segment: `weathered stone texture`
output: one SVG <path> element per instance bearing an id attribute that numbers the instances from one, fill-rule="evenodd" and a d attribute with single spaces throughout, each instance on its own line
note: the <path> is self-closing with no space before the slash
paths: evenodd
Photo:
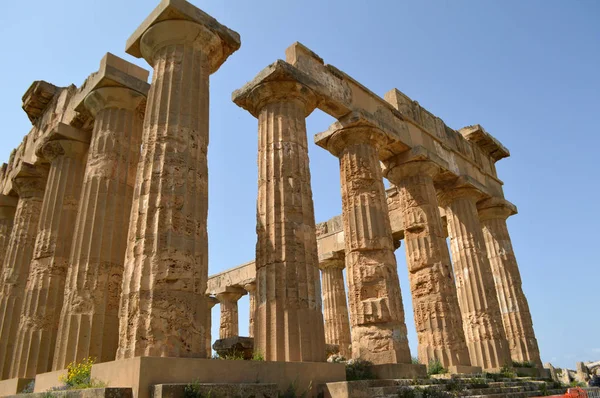
<path id="1" fill-rule="evenodd" d="M 479 193 L 469 188 L 456 188 L 441 191 L 439 197 L 441 205 L 445 207 L 448 224 L 457 293 L 462 316 L 466 342 L 469 350 L 471 364 L 486 369 L 499 368 L 511 362 L 510 353 L 502 323 L 502 319 L 491 268 L 487 254 L 483 233 L 477 212 L 476 203 Z"/>
<path id="2" fill-rule="evenodd" d="M 31 261 L 34 253 L 35 242 L 42 205 L 47 175 L 47 168 L 21 163 L 21 170 L 13 180 L 13 188 L 17 193 L 19 198 L 14 219 L 14 223 L 4 261 L 4 265 L 0 279 L 0 380 L 9 378 L 15 344 L 18 333 L 19 320 Z"/>
<path id="3" fill-rule="evenodd" d="M 445 367 L 471 364 L 463 330 L 463 325 L 452 270 L 452 266 L 441 221 L 433 178 L 440 169 L 434 163 L 424 161 L 396 164 L 389 162 L 387 176 L 397 187 L 400 197 L 399 204 L 403 219 L 406 254 L 412 297 L 414 316 L 418 339 L 418 356 L 421 363 L 428 364 L 434 360 L 440 361 Z"/>
<path id="4" fill-rule="evenodd" d="M 220 305 L 220 331 L 219 338 L 222 339 L 239 336 L 238 302 L 238 300 L 245 294 L 245 290 L 244 293 L 238 292 L 229 292 L 221 293 L 217 295 Z"/>
<path id="5" fill-rule="evenodd" d="M 312 92 L 292 78 L 286 77 L 264 81 L 260 76 L 239 92 L 234 93 L 234 101 L 248 110 L 259 119 L 258 167 L 259 173 L 259 185 L 257 217 L 257 229 L 258 239 L 256 249 L 257 289 L 255 321 L 255 345 L 268 361 L 325 361 L 325 341 L 321 303 L 321 291 L 316 239 L 314 212 L 311 188 L 305 118 L 315 109 L 316 99 Z M 286 66 L 282 62 L 273 67 L 276 71 L 285 74 Z"/>
<path id="6" fill-rule="evenodd" d="M 67 273 L 72 240 L 85 167 L 88 143 L 71 140 L 55 140 L 44 143 L 39 155 L 51 163 L 39 221 L 34 254 L 25 291 L 23 307 L 13 359 L 11 373 L 11 378 L 33 378 L 36 374 L 51 371 L 61 309 L 63 304 L 65 281 Z"/>
<path id="7" fill-rule="evenodd" d="M 211 330 L 212 324 L 212 309 L 218 302 L 217 298 L 209 296 L 205 297 L 206 309 L 206 313 L 205 328 L 206 332 L 205 336 L 206 346 L 206 352 L 210 355 L 212 351 L 212 334 Z"/>
<path id="8" fill-rule="evenodd" d="M 339 353 L 346 358 L 351 358 L 352 354 L 351 345 L 351 339 L 349 319 L 345 285 L 344 286 L 343 270 L 345 266 L 343 255 L 341 258 L 333 258 L 319 263 L 322 273 L 323 310 L 324 318 L 325 340 L 328 345 L 335 345 L 339 347 Z"/>
<path id="9" fill-rule="evenodd" d="M 482 226 L 488 257 L 490 261 L 499 302 L 504 328 L 509 345 L 512 360 L 522 362 L 530 362 L 541 368 L 542 364 L 528 303 L 523 291 L 520 273 L 505 220 L 511 215 L 516 213 L 516 208 L 507 201 L 493 198 L 479 204 L 479 214 Z"/>
<path id="10" fill-rule="evenodd" d="M 337 122 L 329 129 L 339 129 L 325 145 L 340 161 L 345 244 L 349 307 L 352 327 L 352 357 L 371 361 L 376 364 L 393 363 L 412 363 L 408 344 L 404 313 L 384 186 L 378 151 L 383 142 L 383 137 L 378 130 L 369 125 L 359 125 L 339 128 Z"/>
<path id="11" fill-rule="evenodd" d="M 0 290 L 2 282 L 1 278 L 4 261 L 7 251 L 13 226 L 16 209 L 18 202 L 18 197 L 0 195 Z"/>
<path id="12" fill-rule="evenodd" d="M 89 94 L 85 102 L 89 110 L 96 118 L 87 161 L 69 268 L 53 366 L 54 370 L 64 369 L 70 362 L 93 356 L 98 363 L 115 359 L 118 341 L 118 309 L 120 296 L 127 231 L 129 222 L 136 168 L 140 150 L 143 112 L 138 108 L 144 104 L 144 95 L 125 88 L 112 87 L 96 89 Z"/>
<path id="13" fill-rule="evenodd" d="M 244 285 L 244 289 L 248 292 L 249 296 L 249 337 L 254 337 L 254 321 L 256 309 L 256 282 L 252 282 Z"/>

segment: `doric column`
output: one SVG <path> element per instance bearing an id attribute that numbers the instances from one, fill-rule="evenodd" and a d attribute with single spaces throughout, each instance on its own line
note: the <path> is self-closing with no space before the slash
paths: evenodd
<path id="1" fill-rule="evenodd" d="M 222 339 L 239 336 L 238 300 L 247 293 L 245 291 L 239 292 L 228 291 L 215 295 L 220 304 L 220 329 L 219 338 Z"/>
<path id="2" fill-rule="evenodd" d="M 217 298 L 211 296 L 207 296 L 205 300 L 207 308 L 206 315 L 206 351 L 209 358 L 212 352 L 212 335 L 211 331 L 212 325 L 212 310 L 215 305 L 219 302 Z"/>
<path id="3" fill-rule="evenodd" d="M 256 289 L 256 282 L 252 282 L 244 285 L 244 289 L 248 292 L 249 296 L 249 337 L 254 338 L 254 320 L 256 308 L 256 299 L 255 295 Z"/>
<path id="4" fill-rule="evenodd" d="M 89 142 L 84 142 L 90 137 L 76 130 L 82 141 L 58 139 L 47 142 L 38 150 L 38 155 L 51 163 L 39 222 L 34 254 L 25 291 L 25 295 L 10 377 L 32 378 L 41 373 L 49 372 L 52 368 L 58 325 L 64 298 L 64 290 L 74 232 L 78 206 L 85 167 L 85 163 Z M 53 135 L 58 136 L 61 129 L 72 130 L 69 126 L 62 125 Z"/>
<path id="5" fill-rule="evenodd" d="M 503 326 L 490 263 L 487 256 L 483 234 L 477 211 L 476 203 L 481 194 L 473 188 L 465 187 L 447 188 L 440 192 L 438 197 L 441 205 L 445 208 L 448 226 L 457 293 L 461 310 L 466 341 L 472 365 L 481 367 L 485 369 L 495 369 L 511 363 L 509 350 Z"/>
<path id="6" fill-rule="evenodd" d="M 257 299 L 255 318 L 255 347 L 268 361 L 309 361 L 316 362 L 325 360 L 325 342 L 323 320 L 321 309 L 321 292 L 314 213 L 310 176 L 305 118 L 316 108 L 316 97 L 307 87 L 295 80 L 291 65 L 279 61 L 264 72 L 256 79 L 234 94 L 234 101 L 259 119 L 258 168 L 258 185 L 256 267 Z"/>
<path id="7" fill-rule="evenodd" d="M 95 118 L 94 126 L 81 193 L 81 198 L 76 224 L 56 347 L 53 366 L 54 370 L 64 369 L 71 362 L 93 357 L 98 362 L 114 361 L 118 342 L 118 310 L 122 280 L 124 256 L 135 180 L 135 173 L 140 150 L 143 112 L 144 94 L 122 87 L 106 87 L 94 90 L 85 98 L 84 105 Z"/>
<path id="8" fill-rule="evenodd" d="M 19 197 L 14 219 L 14 223 L 4 261 L 4 265 L 0 277 L 0 379 L 8 379 L 17 335 L 25 288 L 34 251 L 37 228 L 41 212 L 45 186 L 48 172 L 47 168 L 26 163 L 20 163 L 20 169 L 12 181 L 13 187 Z"/>
<path id="9" fill-rule="evenodd" d="M 439 171 L 439 167 L 430 161 L 415 161 L 405 162 L 399 159 L 386 162 L 386 177 L 397 187 L 400 198 L 399 204 L 404 226 L 404 236 L 415 323 L 418 337 L 418 355 L 421 363 L 428 364 L 434 360 L 440 361 L 445 367 L 462 365 L 467 366 L 471 364 L 465 340 L 460 310 L 452 270 L 452 266 L 439 211 L 433 178 Z"/>
<path id="10" fill-rule="evenodd" d="M 511 215 L 516 214 L 516 207 L 504 199 L 498 198 L 491 198 L 478 203 L 479 215 L 481 221 L 488 257 L 490 261 L 499 302 L 504 328 L 509 345 L 512 360 L 522 362 L 530 362 L 541 368 L 542 364 L 528 303 L 522 288 L 520 273 L 505 220 Z"/>
<path id="11" fill-rule="evenodd" d="M 206 307 L 204 300 L 208 276 L 208 241 L 207 232 L 208 186 L 207 149 L 209 138 L 209 76 L 217 70 L 233 50 L 224 45 L 222 35 L 231 35 L 214 20 L 210 26 L 190 21 L 178 20 L 167 20 L 150 25 L 137 40 L 141 55 L 154 69 L 144 125 L 141 157 L 138 167 L 125 262 L 120 318 L 118 359 L 141 356 L 190 357 L 206 357 Z"/>
<path id="12" fill-rule="evenodd" d="M 405 320 L 389 216 L 378 150 L 386 143 L 384 133 L 355 114 L 351 116 L 333 124 L 328 131 L 316 137 L 317 144 L 325 148 L 340 159 L 341 180 L 348 293 L 352 331 L 352 357 L 368 360 L 376 364 L 397 363 L 411 363 Z"/>
<path id="13" fill-rule="evenodd" d="M 18 197 L 4 195 L 0 195 L 0 276 L 1 276 L 5 258 L 13 226 L 14 218 L 18 201 Z M 0 277 L 0 285 L 3 283 Z"/>
<path id="14" fill-rule="evenodd" d="M 343 269 L 345 268 L 344 255 L 339 256 L 332 256 L 325 259 L 321 259 L 319 266 L 322 272 L 322 285 L 325 338 L 326 343 L 339 346 L 340 354 L 346 358 L 351 358 L 352 353 L 351 346 L 351 340 L 349 319 L 345 286 L 343 276 Z"/>

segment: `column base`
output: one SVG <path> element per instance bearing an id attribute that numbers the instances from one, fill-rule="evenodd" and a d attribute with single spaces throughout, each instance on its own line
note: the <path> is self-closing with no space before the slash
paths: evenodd
<path id="1" fill-rule="evenodd" d="M 62 382 L 61 383 L 60 378 L 67 376 L 67 369 L 63 370 L 55 371 L 51 372 L 43 373 L 36 375 L 34 392 L 36 393 L 45 392 L 52 389 L 52 388 L 64 386 L 66 384 Z"/>
<path id="2" fill-rule="evenodd" d="M 110 387 L 131 387 L 135 398 L 150 398 L 150 386 L 161 384 L 184 383 L 269 383 L 276 384 L 280 392 L 285 392 L 293 383 L 300 394 L 312 387 L 307 397 L 316 396 L 319 385 L 329 382 L 345 381 L 345 365 L 322 362 L 274 362 L 185 358 L 137 357 L 127 359 L 97 364 L 93 365 L 91 375 L 92 379 L 105 383 Z"/>
<path id="3" fill-rule="evenodd" d="M 24 391 L 27 386 L 36 379 L 30 378 L 12 378 L 14 379 L 0 380 L 0 397 L 3 397 L 23 393 L 23 389 Z"/>
<path id="4" fill-rule="evenodd" d="M 427 375 L 427 369 L 425 365 L 415 364 L 377 364 L 370 367 L 371 370 L 376 379 L 402 379 L 425 378 Z"/>
<path id="5" fill-rule="evenodd" d="M 540 368 L 520 367 L 513 367 L 512 370 L 516 373 L 518 377 L 529 377 L 544 378 L 549 379 L 551 378 L 551 374 L 549 369 Z M 500 373 L 502 368 L 492 368 L 490 369 L 485 369 L 486 372 L 493 373 Z"/>

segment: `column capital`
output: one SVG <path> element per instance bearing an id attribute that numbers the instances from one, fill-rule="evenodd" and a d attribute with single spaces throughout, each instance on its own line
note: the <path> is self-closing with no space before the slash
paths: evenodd
<path id="1" fill-rule="evenodd" d="M 212 17 L 193 5 L 185 1 L 163 0 L 141 24 L 127 41 L 126 48 L 127 53 L 137 58 L 144 58 L 149 64 L 153 65 L 153 59 L 156 51 L 168 45 L 181 44 L 191 44 L 205 52 L 209 58 L 211 73 L 215 73 L 231 54 L 239 49 L 241 45 L 240 37 L 238 33 L 221 24 Z"/>
<path id="2" fill-rule="evenodd" d="M 16 207 L 18 203 L 18 197 L 5 195 L 0 195 L 0 220 L 13 219 L 16 211 Z"/>
<path id="3" fill-rule="evenodd" d="M 209 309 L 212 309 L 215 305 L 219 303 L 219 301 L 216 297 L 210 296 L 206 296 L 206 301 Z"/>
<path id="4" fill-rule="evenodd" d="M 257 118 L 263 108 L 267 105 L 274 102 L 299 101 L 304 105 L 305 117 L 311 114 L 316 107 L 319 99 L 309 87 L 312 83 L 308 83 L 313 80 L 310 77 L 284 61 L 278 60 L 260 72 L 255 78 L 240 89 L 235 91 L 232 95 L 232 101 L 249 112 Z"/>
<path id="5" fill-rule="evenodd" d="M 331 125 L 327 131 L 315 135 L 315 143 L 323 148 L 327 150 L 335 156 L 339 157 L 345 148 L 355 145 L 369 145 L 375 147 L 378 151 L 389 143 L 389 138 L 375 123 L 371 121 L 364 115 L 358 112 L 352 112 Z"/>
<path id="6" fill-rule="evenodd" d="M 384 176 L 393 183 L 395 183 L 405 178 L 423 175 L 433 178 L 437 176 L 441 171 L 441 169 L 449 169 L 448 162 L 428 150 L 422 146 L 416 146 L 408 150 L 385 161 L 383 171 Z"/>
<path id="7" fill-rule="evenodd" d="M 23 162 L 18 165 L 18 170 L 12 180 L 14 190 L 16 191 L 20 198 L 43 197 L 49 170 L 47 166 L 41 165 L 35 165 Z"/>
<path id="8" fill-rule="evenodd" d="M 84 101 L 84 104 L 87 110 L 95 117 L 101 110 L 109 108 L 121 108 L 129 110 L 135 110 L 146 100 L 146 96 L 140 92 L 124 87 L 103 87 L 94 90 L 87 95 Z"/>
<path id="9" fill-rule="evenodd" d="M 246 290 L 248 293 L 252 293 L 256 291 L 256 281 L 251 281 L 253 282 L 248 283 L 243 286 L 244 290 Z"/>
<path id="10" fill-rule="evenodd" d="M 345 269 L 345 256 L 344 252 L 329 252 L 327 253 L 319 254 L 319 265 L 318 265 L 321 270 L 330 269 Z"/>
<path id="11" fill-rule="evenodd" d="M 450 184 L 446 184 L 438 189 L 437 194 L 440 207 L 446 207 L 453 201 L 460 198 L 470 198 L 476 202 L 489 197 L 484 188 L 479 183 L 468 176 L 463 175 Z"/>
<path id="12" fill-rule="evenodd" d="M 216 299 L 221 303 L 227 302 L 228 303 L 235 303 L 243 296 L 247 294 L 246 290 L 240 287 L 228 287 L 225 292 L 221 292 L 216 294 Z"/>
<path id="13" fill-rule="evenodd" d="M 502 219 L 506 220 L 510 216 L 517 214 L 517 207 L 506 199 L 497 197 L 493 197 L 491 198 L 485 199 L 477 203 L 478 212 L 481 221 L 492 219 Z"/>

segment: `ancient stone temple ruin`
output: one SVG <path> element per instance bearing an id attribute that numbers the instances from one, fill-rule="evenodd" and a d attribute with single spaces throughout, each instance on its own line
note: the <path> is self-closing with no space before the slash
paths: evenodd
<path id="1" fill-rule="evenodd" d="M 185 0 L 163 0 L 126 43 L 126 53 L 145 60 L 153 70 L 151 84 L 148 71 L 109 53 L 100 61 L 100 67 L 80 86 L 59 87 L 44 81 L 35 81 L 23 96 L 23 107 L 33 127 L 0 170 L 0 395 L 15 394 L 34 379 L 36 393 L 57 386 L 68 364 L 93 357 L 92 377 L 115 387 L 129 387 L 136 397 L 148 397 L 152 386 L 187 382 L 274 385 L 279 392 L 295 381 L 312 395 L 339 396 L 346 377 L 343 364 L 326 362 L 328 352 L 371 362 L 372 371 L 380 380 L 425 377 L 426 366 L 436 360 L 454 374 L 473 374 L 524 361 L 542 367 L 531 317 L 505 220 L 518 211 L 505 197 L 494 163 L 509 156 L 508 150 L 478 124 L 455 130 L 395 88 L 381 98 L 301 44 L 293 43 L 285 52 L 285 60 L 277 60 L 232 95 L 233 102 L 258 119 L 258 187 L 256 260 L 209 277 L 207 221 L 208 207 L 209 77 L 241 46 L 240 36 Z M 332 115 L 337 121 L 314 136 L 316 144 L 339 159 L 343 214 L 320 224 L 315 223 L 305 119 L 316 110 Z M 264 357 L 265 361 L 211 361 L 211 322 L 220 322 L 219 345 L 237 344 Z M 418 353 L 410 353 L 404 309 L 407 294 L 411 294 L 418 339 Z M 404 246 L 410 280 L 410 292 L 400 291 L 395 252 Z M 249 293 L 250 314 L 238 314 L 237 301 Z M 239 331 L 238 316 L 248 316 L 251 330 Z M 219 303 L 221 320 L 211 320 L 211 308 Z M 392 184 L 385 190 L 384 177 Z"/>

